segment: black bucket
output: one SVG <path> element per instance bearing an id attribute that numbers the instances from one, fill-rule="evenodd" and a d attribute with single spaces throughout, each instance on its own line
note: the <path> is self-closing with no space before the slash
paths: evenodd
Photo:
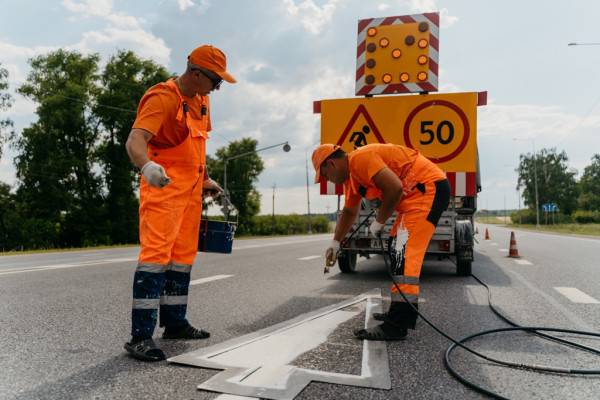
<path id="1" fill-rule="evenodd" d="M 200 227 L 198 247 L 198 251 L 201 252 L 221 253 L 230 254 L 232 251 L 232 246 L 237 223 L 227 221 L 211 220 L 202 219 L 200 223 Z"/>

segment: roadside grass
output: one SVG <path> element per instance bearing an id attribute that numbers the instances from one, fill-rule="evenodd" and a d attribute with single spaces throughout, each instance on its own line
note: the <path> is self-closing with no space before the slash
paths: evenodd
<path id="1" fill-rule="evenodd" d="M 476 218 L 476 222 L 480 223 L 489 224 L 502 224 L 509 223 L 510 219 L 509 217 L 495 216 L 477 216 Z"/>
<path id="2" fill-rule="evenodd" d="M 567 224 L 545 225 L 541 225 L 538 230 L 534 224 L 507 224 L 506 227 L 512 227 L 529 230 L 538 231 L 558 233 L 573 234 L 581 235 L 600 236 L 600 224 Z"/>

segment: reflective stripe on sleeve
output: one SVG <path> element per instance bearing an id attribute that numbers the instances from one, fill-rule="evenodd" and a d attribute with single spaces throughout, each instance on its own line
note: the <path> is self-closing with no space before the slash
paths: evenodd
<path id="1" fill-rule="evenodd" d="M 166 265 L 157 264 L 145 263 L 143 264 L 138 264 L 137 269 L 136 267 L 136 272 L 162 273 L 166 271 L 167 267 Z"/>
<path id="2" fill-rule="evenodd" d="M 182 264 L 172 263 L 168 266 L 168 270 L 172 270 L 176 272 L 186 273 L 190 273 L 191 271 L 192 265 L 186 264 Z"/>
<path id="3" fill-rule="evenodd" d="M 400 285 L 401 284 L 418 285 L 419 283 L 419 279 L 420 278 L 416 277 L 401 275 L 395 275 L 397 276 L 393 276 L 394 281 Z"/>

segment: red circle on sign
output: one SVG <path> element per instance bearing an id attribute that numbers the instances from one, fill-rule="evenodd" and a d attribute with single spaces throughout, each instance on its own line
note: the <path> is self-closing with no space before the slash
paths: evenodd
<path id="1" fill-rule="evenodd" d="M 438 163 L 446 162 L 456 157 L 466 147 L 470 133 L 470 129 L 467 117 L 463 111 L 456 105 L 448 101 L 442 100 L 431 100 L 423 103 L 416 107 L 409 115 L 405 123 L 403 132 L 405 144 L 409 147 L 415 149 L 410 140 L 409 128 L 416 114 L 425 108 L 430 106 L 434 106 L 438 105 L 447 107 L 454 111 L 460 118 L 464 127 L 464 132 L 462 141 L 455 151 L 446 156 L 432 160 L 433 162 Z"/>

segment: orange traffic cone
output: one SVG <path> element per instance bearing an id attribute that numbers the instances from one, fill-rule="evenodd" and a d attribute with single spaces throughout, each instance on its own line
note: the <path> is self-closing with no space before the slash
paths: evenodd
<path id="1" fill-rule="evenodd" d="M 489 233 L 487 228 L 486 227 L 485 234 L 485 240 L 490 240 L 490 238 Z"/>
<path id="2" fill-rule="evenodd" d="M 517 247 L 515 236 L 514 232 L 511 231 L 509 253 L 508 257 L 515 258 L 520 258 Z"/>

